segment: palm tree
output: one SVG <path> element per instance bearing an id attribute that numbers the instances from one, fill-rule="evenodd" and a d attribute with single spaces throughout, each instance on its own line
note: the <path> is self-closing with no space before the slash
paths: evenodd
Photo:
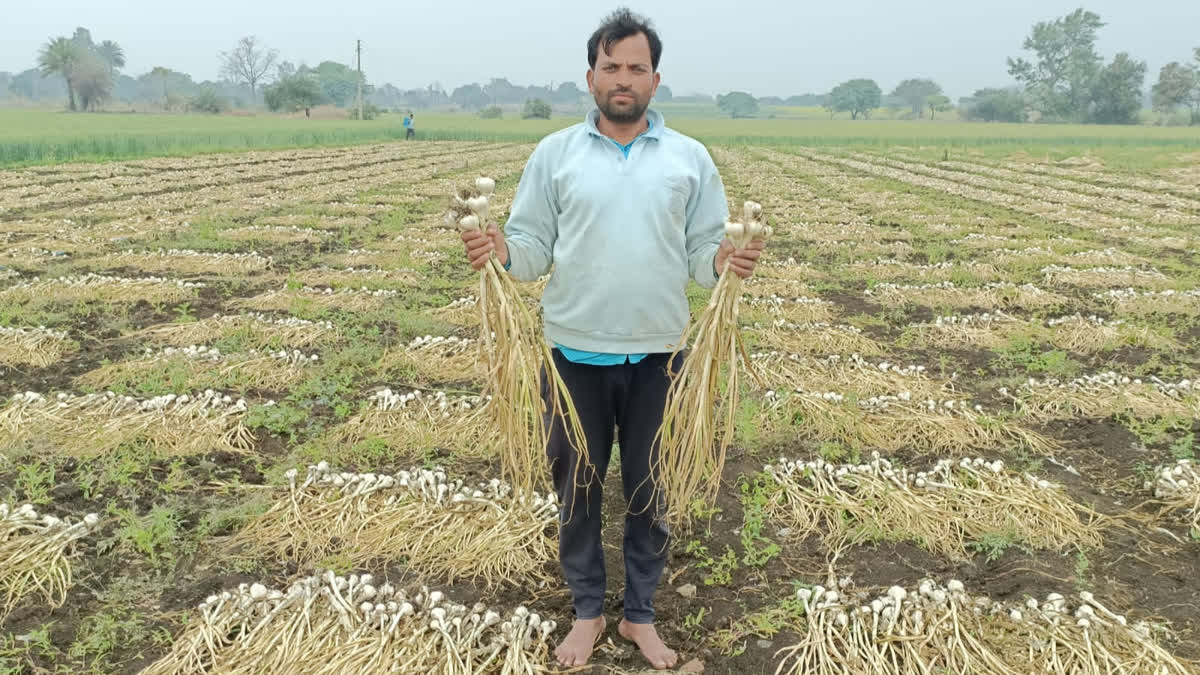
<path id="1" fill-rule="evenodd" d="M 105 40 L 96 47 L 96 53 L 108 66 L 110 71 L 110 75 L 115 75 L 115 71 L 123 68 L 126 64 L 125 55 L 123 49 L 115 42 L 111 40 Z"/>
<path id="2" fill-rule="evenodd" d="M 42 48 L 38 58 L 39 70 L 43 76 L 50 76 L 56 74 L 62 75 L 66 82 L 69 100 L 69 107 L 72 112 L 76 110 L 74 86 L 74 72 L 84 55 L 78 44 L 70 39 L 63 37 L 50 39 Z"/>
<path id="3" fill-rule="evenodd" d="M 163 94 L 164 110 L 169 111 L 169 100 L 167 88 L 167 81 L 170 71 L 168 68 L 159 66 L 153 68 L 151 75 L 160 78 L 163 86 Z"/>

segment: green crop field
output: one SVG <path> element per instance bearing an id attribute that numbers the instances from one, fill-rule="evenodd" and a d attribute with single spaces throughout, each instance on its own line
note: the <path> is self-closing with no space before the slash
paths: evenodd
<path id="1" fill-rule="evenodd" d="M 201 153 L 357 144 L 403 139 L 404 133 L 399 114 L 366 121 L 287 118 L 269 115 L 229 115 L 71 114 L 59 112 L 0 109 L 0 167 L 83 161 L 101 161 L 158 156 L 184 156 Z M 811 109 L 780 108 L 768 111 L 768 117 L 736 120 L 714 116 L 700 106 L 668 104 L 661 107 L 670 125 L 711 145 L 773 145 L 885 147 L 899 145 L 956 148 L 998 148 L 1000 152 L 1049 149 L 1071 154 L 1092 148 L 1107 150 L 1149 147 L 1172 151 L 1200 148 L 1200 128 L 1176 127 L 962 123 L 954 120 L 828 120 Z M 417 113 L 420 140 L 531 142 L 579 120 L 580 116 L 558 115 L 552 120 L 482 119 L 469 113 Z"/>

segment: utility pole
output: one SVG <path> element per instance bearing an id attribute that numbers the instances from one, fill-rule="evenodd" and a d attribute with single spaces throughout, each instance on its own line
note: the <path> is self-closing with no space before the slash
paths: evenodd
<path id="1" fill-rule="evenodd" d="M 363 81 L 361 63 L 361 40 L 357 40 L 356 55 L 357 53 L 357 70 L 358 74 L 357 99 L 358 118 L 360 121 L 364 119 L 363 110 L 362 81 Z"/>

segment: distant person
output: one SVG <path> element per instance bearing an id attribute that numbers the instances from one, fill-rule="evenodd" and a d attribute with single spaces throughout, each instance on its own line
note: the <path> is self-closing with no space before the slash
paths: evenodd
<path id="1" fill-rule="evenodd" d="M 406 140 L 415 138 L 415 126 L 414 115 L 410 112 L 403 122 L 406 129 Z"/>

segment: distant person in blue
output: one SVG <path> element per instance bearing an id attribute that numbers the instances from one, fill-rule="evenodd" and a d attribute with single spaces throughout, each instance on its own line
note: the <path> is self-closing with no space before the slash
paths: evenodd
<path id="1" fill-rule="evenodd" d="M 738 251 L 723 233 L 729 213 L 726 194 L 716 167 L 704 145 L 667 127 L 661 114 L 648 108 L 659 83 L 660 37 L 645 19 L 624 8 L 609 16 L 589 40 L 587 82 L 597 105 L 585 121 L 546 137 L 533 151 L 520 180 L 504 234 L 494 225 L 461 234 L 469 261 L 478 270 L 493 252 L 514 277 L 528 282 L 554 270 L 542 298 L 545 337 L 552 343 L 554 362 L 572 398 L 593 466 L 576 476 L 579 455 L 559 421 L 553 425 L 546 450 L 561 505 L 559 558 L 573 601 L 576 622 L 556 650 L 557 662 L 572 669 L 586 664 L 605 629 L 606 572 L 601 533 L 602 488 L 617 426 L 623 489 L 628 508 L 624 516 L 624 614 L 617 633 L 635 643 L 654 669 L 674 668 L 679 656 L 656 633 L 653 599 L 667 559 L 668 530 L 659 518 L 662 504 L 653 503 L 652 474 L 671 372 L 682 365 L 682 357 L 670 358 L 690 318 L 685 290 L 690 279 L 711 289 L 725 266 L 744 279 L 752 275 L 764 245 L 759 240 Z"/>
<path id="2" fill-rule="evenodd" d="M 410 112 L 405 118 L 403 123 L 406 130 L 406 140 L 415 138 L 415 123 L 413 114 Z"/>

